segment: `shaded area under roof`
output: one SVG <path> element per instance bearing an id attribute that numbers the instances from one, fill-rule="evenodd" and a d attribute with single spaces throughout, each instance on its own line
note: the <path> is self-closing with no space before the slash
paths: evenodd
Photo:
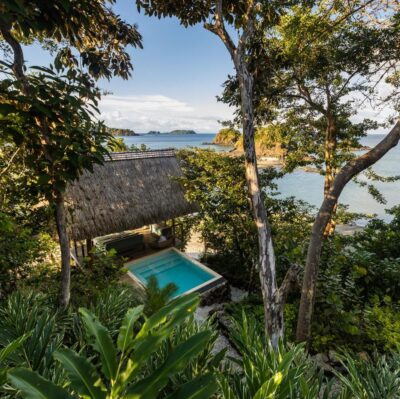
<path id="1" fill-rule="evenodd" d="M 175 179 L 183 175 L 173 150 L 158 150 L 154 151 L 119 153 L 112 153 L 103 165 L 95 165 L 93 172 L 85 171 L 78 180 L 68 185 L 65 195 L 65 200 L 67 211 L 68 230 L 71 239 L 76 240 L 88 239 L 109 234 L 137 228 L 150 224 L 157 223 L 177 217 L 186 215 L 197 211 L 196 206 L 185 199 L 183 186 Z"/>

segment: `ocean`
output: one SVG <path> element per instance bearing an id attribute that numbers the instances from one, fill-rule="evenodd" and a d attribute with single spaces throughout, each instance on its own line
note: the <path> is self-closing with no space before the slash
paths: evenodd
<path id="1" fill-rule="evenodd" d="M 375 185 L 383 195 L 388 203 L 380 205 L 367 191 L 367 189 L 359 186 L 355 182 L 350 182 L 344 190 L 340 198 L 340 203 L 348 205 L 350 211 L 363 213 L 371 215 L 375 214 L 379 217 L 386 220 L 390 220 L 390 216 L 385 213 L 385 210 L 394 206 L 400 204 L 400 181 L 390 183 L 374 182 Z M 297 170 L 278 181 L 278 187 L 282 197 L 292 196 L 305 201 L 317 207 L 320 205 L 323 195 L 323 177 L 316 173 L 312 173 L 301 170 Z M 226 151 L 231 148 L 224 146 L 209 145 L 204 143 L 211 143 L 216 134 L 197 134 L 195 135 L 142 135 L 138 136 L 124 137 L 125 142 L 129 145 L 133 144 L 137 145 L 144 144 L 152 149 L 173 148 L 179 149 L 192 147 L 207 148 L 211 148 L 217 151 Z M 397 146 L 388 153 L 379 161 L 374 165 L 373 170 L 378 173 L 384 176 L 389 176 L 400 175 L 400 146 Z M 384 136 L 382 135 L 370 135 L 362 140 L 362 144 L 372 147 L 378 143 Z M 363 224 L 366 222 L 360 219 L 357 224 Z M 362 180 L 362 176 L 358 178 Z"/>

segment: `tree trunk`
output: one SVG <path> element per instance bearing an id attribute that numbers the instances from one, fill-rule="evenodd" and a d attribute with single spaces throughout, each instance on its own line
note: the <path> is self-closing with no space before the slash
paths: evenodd
<path id="1" fill-rule="evenodd" d="M 280 338 L 283 338 L 284 329 L 283 320 L 283 312 L 281 304 L 277 295 L 276 275 L 275 266 L 275 257 L 270 228 L 267 219 L 267 215 L 260 188 L 254 139 L 254 120 L 252 99 L 253 79 L 248 72 L 243 60 L 238 59 L 235 63 L 237 73 L 241 92 L 241 106 L 243 126 L 243 135 L 245 158 L 245 169 L 247 186 L 249 197 L 251 201 L 254 220 L 257 227 L 259 252 L 259 275 L 261 286 L 265 316 L 265 329 L 272 346 L 276 349 Z"/>
<path id="2" fill-rule="evenodd" d="M 299 312 L 296 336 L 297 341 L 305 341 L 309 340 L 311 333 L 311 324 L 316 293 L 317 279 L 321 252 L 325 230 L 343 189 L 352 178 L 375 163 L 385 155 L 389 150 L 397 145 L 400 139 L 400 121 L 398 121 L 387 136 L 378 144 L 368 152 L 348 162 L 340 171 L 335 178 L 332 186 L 328 194 L 324 199 L 313 225 L 312 232 L 307 254 Z"/>
<path id="3" fill-rule="evenodd" d="M 70 298 L 70 254 L 69 239 L 66 226 L 67 226 L 65 213 L 64 198 L 62 193 L 58 192 L 55 199 L 55 217 L 61 252 L 61 282 L 59 303 L 62 308 L 67 308 L 69 304 Z"/>
<path id="4" fill-rule="evenodd" d="M 335 160 L 336 143 L 337 129 L 335 118 L 328 110 L 327 119 L 327 125 L 325 141 L 325 150 L 324 154 L 325 158 L 325 166 L 324 189 L 324 199 L 328 196 L 333 185 L 336 169 L 334 164 Z M 334 209 L 333 209 L 327 225 L 324 232 L 324 236 L 325 238 L 333 234 L 335 229 L 335 222 L 334 218 L 336 211 L 337 205 L 335 205 Z"/>

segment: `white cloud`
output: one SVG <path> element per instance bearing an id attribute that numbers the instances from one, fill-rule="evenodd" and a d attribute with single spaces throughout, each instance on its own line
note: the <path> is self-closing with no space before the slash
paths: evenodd
<path id="1" fill-rule="evenodd" d="M 214 104 L 198 106 L 194 106 L 173 98 L 161 95 L 147 95 L 125 96 L 109 95 L 102 98 L 100 105 L 101 117 L 105 122 L 107 126 L 119 128 L 130 128 L 137 132 L 146 132 L 150 130 L 158 130 L 164 132 L 176 129 L 192 129 L 198 132 L 216 132 L 220 127 L 217 120 L 224 120 L 231 117 L 231 113 L 226 105 L 222 104 Z"/>

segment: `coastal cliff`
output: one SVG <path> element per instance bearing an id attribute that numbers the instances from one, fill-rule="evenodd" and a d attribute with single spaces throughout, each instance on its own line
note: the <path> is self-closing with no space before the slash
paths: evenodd
<path id="1" fill-rule="evenodd" d="M 227 128 L 223 128 L 218 132 L 213 141 L 212 144 L 220 145 L 224 145 L 235 146 L 241 136 L 241 134 L 238 130 L 234 129 Z"/>
<path id="2" fill-rule="evenodd" d="M 107 127 L 107 131 L 113 135 L 116 136 L 136 136 L 139 135 L 132 130 L 130 129 L 117 128 L 113 128 Z"/>

